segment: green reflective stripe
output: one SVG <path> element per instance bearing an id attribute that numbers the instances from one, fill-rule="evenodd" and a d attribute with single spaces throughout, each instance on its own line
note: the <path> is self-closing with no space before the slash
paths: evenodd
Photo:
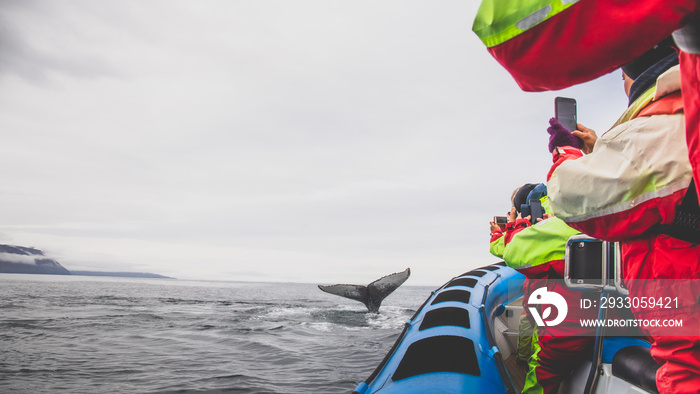
<path id="1" fill-rule="evenodd" d="M 519 232 L 514 236 L 506 247 L 504 253 L 503 258 L 508 266 L 515 269 L 524 269 L 557 260 L 563 260 L 566 249 L 566 242 L 571 236 L 579 233 L 557 217 L 553 217 L 529 227 Z"/>
<path id="2" fill-rule="evenodd" d="M 487 47 L 492 47 L 500 44 L 516 36 L 563 11 L 580 0 L 483 0 L 475 18 L 472 29 Z"/>

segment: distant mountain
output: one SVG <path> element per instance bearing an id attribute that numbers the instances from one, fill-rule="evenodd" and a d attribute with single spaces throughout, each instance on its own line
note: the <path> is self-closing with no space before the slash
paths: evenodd
<path id="1" fill-rule="evenodd" d="M 0 244 L 0 273 L 40 274 L 61 275 L 72 275 L 120 277 L 145 278 L 158 278 L 175 279 L 157 274 L 145 273 L 123 272 L 70 271 L 65 268 L 55 260 L 46 257 L 43 251 L 35 248 Z"/>
<path id="2" fill-rule="evenodd" d="M 38 249 L 18 246 L 4 245 L 0 245 L 0 273 L 46 274 L 63 275 L 68 275 L 72 274 L 55 260 L 46 257 L 42 251 Z"/>

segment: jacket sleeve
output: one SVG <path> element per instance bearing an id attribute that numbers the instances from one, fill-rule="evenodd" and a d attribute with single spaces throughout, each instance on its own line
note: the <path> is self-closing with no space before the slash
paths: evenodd
<path id="1" fill-rule="evenodd" d="M 499 231 L 494 231 L 491 236 L 489 252 L 495 257 L 502 258 L 505 246 L 504 240 L 505 240 L 503 232 Z"/>
<path id="2" fill-rule="evenodd" d="M 567 240 L 573 235 L 578 233 L 578 231 L 568 226 L 561 220 L 555 217 L 551 217 L 534 225 L 516 228 L 511 235 L 508 230 L 506 234 L 506 244 L 503 257 L 506 263 L 509 267 L 522 270 L 528 268 L 563 259 L 566 247 Z"/>
<path id="3" fill-rule="evenodd" d="M 642 117 L 628 121 L 612 129 L 599 138 L 592 153 L 574 160 L 561 160 L 553 170 L 547 184 L 550 205 L 554 214 L 572 227 L 591 236 L 611 241 L 633 238 L 647 232 L 656 224 L 673 222 L 676 206 L 684 195 L 692 176 L 685 139 L 683 114 Z"/>
<path id="4" fill-rule="evenodd" d="M 558 147 L 554 149 L 552 153 L 553 159 L 553 164 L 547 176 L 548 182 L 551 177 L 554 170 L 567 160 L 577 159 L 583 156 L 583 153 L 580 149 L 569 146 L 564 147 Z"/>
<path id="5" fill-rule="evenodd" d="M 530 226 L 529 220 L 525 219 L 517 219 L 516 222 L 511 222 L 507 223 L 506 227 L 505 240 L 505 245 L 508 245 L 516 234 L 521 231 Z"/>

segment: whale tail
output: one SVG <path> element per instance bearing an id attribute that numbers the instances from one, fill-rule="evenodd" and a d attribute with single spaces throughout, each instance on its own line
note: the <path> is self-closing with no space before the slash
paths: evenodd
<path id="1" fill-rule="evenodd" d="M 318 285 L 319 289 L 325 292 L 362 302 L 367 307 L 370 312 L 378 312 L 380 306 L 383 300 L 407 280 L 410 275 L 410 267 L 406 270 L 388 275 L 374 281 L 367 286 L 359 285 L 338 284 L 334 285 Z"/>

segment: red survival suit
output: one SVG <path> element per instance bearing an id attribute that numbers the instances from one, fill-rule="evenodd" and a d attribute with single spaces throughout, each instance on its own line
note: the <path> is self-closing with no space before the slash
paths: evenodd
<path id="1" fill-rule="evenodd" d="M 675 66 L 658 77 L 655 85 L 635 100 L 615 126 L 597 140 L 593 152 L 585 156 L 577 149 L 565 147 L 555 149 L 553 153 L 554 164 L 548 176 L 548 189 L 552 211 L 570 226 L 588 235 L 609 241 L 619 241 L 621 246 L 624 278 L 633 301 L 650 296 L 675 298 L 679 301 L 670 308 L 649 308 L 634 301 L 631 309 L 637 319 L 682 319 L 684 326 L 675 330 L 656 328 L 642 329 L 654 339 L 650 353 L 661 366 L 657 373 L 657 387 L 661 393 L 700 393 L 700 255 L 700 245 L 684 241 L 659 232 L 658 226 L 672 223 L 692 179 L 692 169 L 688 159 L 679 68 Z"/>
<path id="2" fill-rule="evenodd" d="M 529 367 L 523 392 L 525 394 L 556 393 L 561 382 L 570 376 L 573 370 L 585 359 L 591 359 L 596 329 L 591 327 L 581 327 L 579 319 L 591 319 L 596 317 L 596 310 L 581 309 L 580 300 L 585 293 L 567 288 L 563 283 L 564 269 L 564 256 L 568 239 L 580 232 L 568 226 L 556 216 L 531 225 L 528 219 L 521 219 L 507 224 L 505 237 L 505 247 L 503 258 L 508 266 L 517 270 L 526 276 L 524 292 L 523 306 L 527 307 L 532 293 L 543 287 L 549 292 L 553 292 L 565 298 L 568 308 L 568 312 L 562 322 L 552 326 L 548 324 L 537 327 L 538 348 L 528 362 Z M 549 213 L 548 197 L 542 197 L 541 201 L 544 208 Z M 592 292 L 588 295 L 598 295 Z"/>

